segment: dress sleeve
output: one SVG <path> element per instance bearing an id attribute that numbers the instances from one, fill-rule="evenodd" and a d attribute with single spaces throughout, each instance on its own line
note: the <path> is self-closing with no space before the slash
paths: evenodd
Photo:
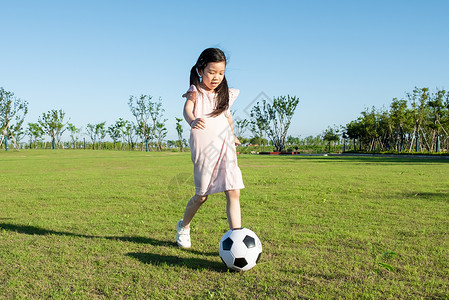
<path id="1" fill-rule="evenodd" d="M 231 107 L 233 103 L 234 103 L 240 92 L 240 90 L 236 89 L 229 89 L 229 105 L 228 109 L 225 112 L 225 116 L 228 117 L 231 115 Z"/>
<path id="2" fill-rule="evenodd" d="M 196 100 L 198 91 L 195 85 L 191 85 L 190 87 L 185 94 L 182 95 L 182 97 L 192 100 L 195 104 Z"/>

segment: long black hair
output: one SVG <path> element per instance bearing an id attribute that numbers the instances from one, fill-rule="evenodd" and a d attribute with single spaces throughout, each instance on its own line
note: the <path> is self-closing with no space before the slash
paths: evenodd
<path id="1" fill-rule="evenodd" d="M 200 55 L 196 63 L 192 68 L 190 74 L 190 85 L 195 85 L 199 90 L 201 79 L 200 81 L 199 71 L 203 72 L 209 62 L 225 62 L 225 66 L 227 63 L 226 57 L 223 51 L 217 48 L 208 48 L 203 51 Z M 223 112 L 229 108 L 229 90 L 227 82 L 225 75 L 222 81 L 215 90 L 216 94 L 216 99 L 214 111 L 210 113 L 210 116 L 215 117 L 219 115 Z"/>

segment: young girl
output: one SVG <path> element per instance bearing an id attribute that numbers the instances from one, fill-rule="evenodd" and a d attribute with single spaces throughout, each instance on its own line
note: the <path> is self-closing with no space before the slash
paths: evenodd
<path id="1" fill-rule="evenodd" d="M 184 117 L 191 128 L 190 141 L 191 157 L 194 167 L 195 195 L 188 201 L 183 218 L 177 224 L 177 243 L 180 247 L 187 248 L 191 247 L 190 236 L 190 222 L 200 207 L 207 199 L 208 195 L 220 192 L 225 192 L 227 200 L 227 216 L 230 229 L 241 227 L 240 198 L 240 189 L 244 188 L 241 172 L 237 164 L 236 145 L 240 144 L 239 140 L 234 136 L 233 121 L 230 111 L 231 106 L 239 94 L 239 90 L 228 88 L 225 75 L 226 57 L 220 49 L 208 48 L 202 52 L 190 73 L 190 89 L 182 96 L 186 98 L 184 108 Z"/>

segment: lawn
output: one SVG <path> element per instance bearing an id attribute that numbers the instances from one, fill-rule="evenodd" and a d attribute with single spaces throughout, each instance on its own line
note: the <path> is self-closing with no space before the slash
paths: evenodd
<path id="1" fill-rule="evenodd" d="M 227 229 L 224 194 L 211 195 L 192 223 L 192 249 L 180 250 L 175 243 L 175 226 L 193 192 L 193 169 L 189 153 L 108 151 L 55 151 L 23 150 L 0 153 L 0 298 L 75 298 L 86 299 L 123 298 L 138 299 L 209 298 L 214 299 L 285 298 L 345 298 L 350 299 L 449 298 L 449 159 L 435 159 L 359 157 L 320 157 L 239 155 L 239 162 L 246 187 L 241 193 L 242 225 L 255 231 L 262 241 L 263 251 L 259 264 L 250 271 L 239 273 L 227 271 L 218 255 L 218 242 Z"/>

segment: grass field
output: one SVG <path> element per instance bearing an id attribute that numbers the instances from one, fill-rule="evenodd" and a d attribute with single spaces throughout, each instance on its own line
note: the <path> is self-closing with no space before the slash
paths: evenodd
<path id="1" fill-rule="evenodd" d="M 192 247 L 189 251 L 177 248 L 174 241 L 176 223 L 182 216 L 185 205 L 193 192 L 193 170 L 189 153 L 155 153 L 115 151 L 23 151 L 0 152 L 0 298 L 28 299 L 33 298 L 158 298 L 232 298 L 236 299 L 263 298 L 289 299 L 298 298 L 397 299 L 420 298 L 449 299 L 449 160 L 390 158 L 271 156 L 239 155 L 239 161 L 246 187 L 242 192 L 241 199 L 243 225 L 255 231 L 263 242 L 262 259 L 255 268 L 245 273 L 227 272 L 218 255 L 218 242 L 227 229 L 224 194 L 212 195 L 192 222 Z"/>

